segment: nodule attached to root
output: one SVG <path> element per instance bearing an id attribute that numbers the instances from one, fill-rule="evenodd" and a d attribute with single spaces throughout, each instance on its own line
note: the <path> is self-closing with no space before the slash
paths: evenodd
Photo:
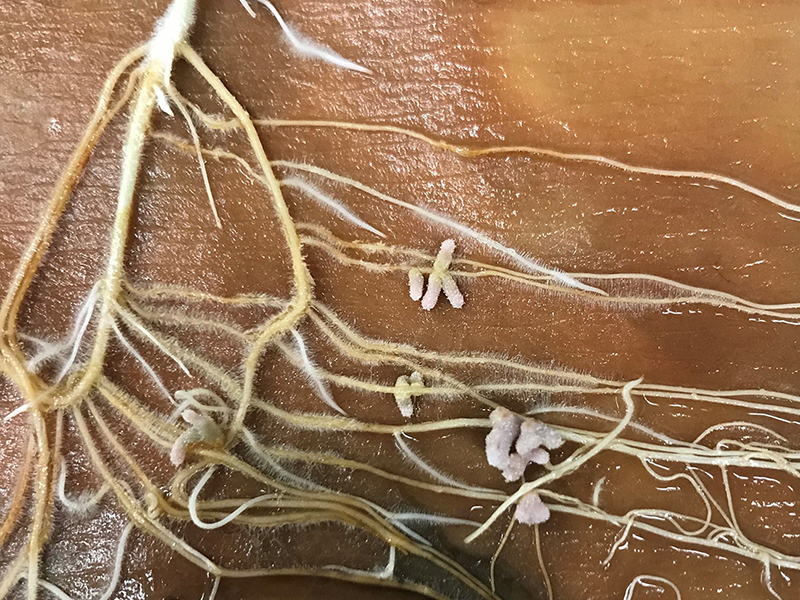
<path id="1" fill-rule="evenodd" d="M 550 518 L 550 511 L 541 499 L 537 492 L 532 491 L 522 497 L 517 506 L 514 517 L 519 523 L 531 525 L 544 523 Z"/>
<path id="2" fill-rule="evenodd" d="M 548 450 L 558 448 L 563 442 L 559 433 L 550 427 L 533 419 L 524 418 L 502 407 L 497 407 L 489 417 L 493 427 L 486 438 L 486 457 L 489 464 L 501 470 L 506 481 L 514 481 L 519 480 L 530 463 L 543 465 L 549 462 Z M 512 445 L 516 451 L 512 453 Z"/>
<path id="3" fill-rule="evenodd" d="M 191 427 L 178 437 L 172 447 L 170 454 L 170 459 L 173 465 L 177 466 L 181 466 L 185 460 L 187 450 L 191 445 L 196 444 L 218 445 L 222 443 L 224 439 L 224 435 L 220 427 L 210 417 L 191 409 L 184 409 L 181 416 Z"/>
<path id="4" fill-rule="evenodd" d="M 449 270 L 455 248 L 455 240 L 447 239 L 442 243 L 431 272 L 428 277 L 427 289 L 423 295 L 424 277 L 418 268 L 412 268 L 409 272 L 409 295 L 415 301 L 420 300 L 423 310 L 432 310 L 437 304 L 442 290 L 453 308 L 462 308 L 464 303 L 464 298 Z"/>
<path id="5" fill-rule="evenodd" d="M 404 418 L 409 418 L 413 415 L 414 407 L 412 397 L 425 387 L 421 375 L 418 371 L 414 371 L 410 376 L 402 375 L 397 378 L 395 385 L 395 399 L 401 414 Z"/>

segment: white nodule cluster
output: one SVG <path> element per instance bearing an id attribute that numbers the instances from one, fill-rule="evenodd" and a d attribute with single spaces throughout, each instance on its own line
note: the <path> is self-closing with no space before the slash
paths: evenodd
<path id="1" fill-rule="evenodd" d="M 398 377 L 395 384 L 395 398 L 402 417 L 409 418 L 413 415 L 414 409 L 412 396 L 416 395 L 425 387 L 420 372 L 414 371 L 410 376 L 404 375 Z"/>
<path id="2" fill-rule="evenodd" d="M 549 462 L 549 451 L 562 445 L 563 441 L 559 433 L 547 425 L 530 418 L 525 419 L 503 407 L 497 407 L 489 417 L 493 427 L 486 438 L 486 457 L 489 464 L 501 470 L 506 481 L 518 481 L 523 475 L 525 470 L 530 463 L 543 465 Z"/>
<path id="3" fill-rule="evenodd" d="M 449 239 L 442 243 L 428 280 L 427 290 L 424 290 L 424 276 L 418 268 L 412 268 L 409 272 L 409 296 L 416 301 L 421 300 L 422 308 L 426 310 L 435 308 L 442 290 L 453 308 L 461 308 L 464 303 L 464 298 L 449 270 L 455 248 L 455 240 Z"/>
<path id="4" fill-rule="evenodd" d="M 523 496 L 518 503 L 515 513 L 515 518 L 518 522 L 529 525 L 536 524 L 540 524 L 546 522 L 550 516 L 550 511 L 541 499 L 537 492 L 531 491 Z"/>
<path id="5" fill-rule="evenodd" d="M 190 425 L 190 428 L 183 432 L 176 440 L 171 449 L 170 456 L 171 463 L 177 466 L 182 465 L 185 459 L 188 445 L 201 443 L 211 445 L 222 443 L 224 439 L 224 435 L 218 424 L 212 419 L 206 415 L 191 409 L 184 409 L 180 416 Z"/>

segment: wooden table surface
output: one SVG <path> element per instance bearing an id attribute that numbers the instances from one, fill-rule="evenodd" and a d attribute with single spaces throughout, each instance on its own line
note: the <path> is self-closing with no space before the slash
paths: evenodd
<path id="1" fill-rule="evenodd" d="M 282 0 L 278 9 L 300 32 L 373 70 L 372 76 L 346 71 L 294 54 L 265 9 L 251 19 L 237 0 L 200 0 L 192 44 L 252 115 L 262 118 L 323 119 L 396 125 L 472 146 L 521 144 L 606 157 L 652 168 L 711 172 L 732 177 L 791 202 L 800 203 L 800 47 L 798 2 L 622 0 Z M 460 220 L 543 262 L 569 272 L 648 273 L 774 305 L 798 301 L 800 215 L 730 185 L 625 172 L 608 166 L 515 153 L 466 160 L 401 135 L 304 128 L 262 128 L 262 139 L 269 156 L 323 167 Z M 609 378 L 715 389 L 763 388 L 795 393 L 800 386 L 798 328 L 790 323 L 692 303 L 656 308 L 622 307 L 480 278 L 463 283 L 466 305 L 460 312 L 443 305 L 428 314 L 408 299 L 405 277 L 343 265 L 312 246 L 306 249 L 316 297 L 366 336 L 416 344 L 438 351 L 491 353 Z M 0 4 L 0 281 L 5 287 L 43 211 L 55 182 L 87 123 L 106 75 L 125 52 L 148 38 L 167 1 L 11 0 Z M 167 282 L 224 295 L 256 291 L 287 297 L 292 283 L 276 219 L 263 190 L 231 163 L 208 161 L 223 227 L 215 229 L 196 159 L 154 139 L 146 149 L 126 270 L 135 283 Z M 629 540 L 606 567 L 602 563 L 620 528 L 558 514 L 541 527 L 543 552 L 557 600 L 620 600 L 631 579 L 643 573 L 668 577 L 680 587 L 684 600 L 769 598 L 759 562 L 639 536 Z M 98 146 L 23 308 L 19 330 L 54 340 L 70 328 L 75 310 L 101 272 L 115 203 L 125 121 L 119 118 Z M 86 517 L 57 510 L 43 572 L 75 597 L 94 597 L 103 589 L 124 518 L 111 500 Z M 185 524 L 177 528 L 221 560 L 303 564 L 308 556 L 347 560 L 368 570 L 385 560 L 385 547 L 325 530 L 254 533 L 243 527 L 202 537 Z M 212 579 L 142 533 L 133 533 L 116 597 L 196 599 L 208 596 Z M 641 505 L 656 507 L 695 502 L 689 491 L 652 482 L 634 459 L 604 453 L 559 488 L 584 497 L 605 476 L 604 506 L 618 515 Z M 733 484 L 748 534 L 800 555 L 797 483 L 783 477 L 759 482 L 743 469 Z M 218 598 L 409 598 L 415 595 L 317 579 L 222 580 Z M 387 235 L 386 242 L 435 253 L 447 232 L 400 209 L 334 186 L 328 190 Z M 546 598 L 530 529 L 518 525 L 498 562 L 498 591 L 504 599 Z M 499 475 L 481 467 L 482 433 L 469 432 L 419 441 L 424 454 L 453 475 L 503 487 Z M 642 404 L 636 419 L 688 439 L 720 418 L 714 409 L 660 399 Z M 283 406 L 322 410 L 311 388 L 267 355 L 256 386 Z M 439 546 L 484 579 L 505 524 L 471 546 L 461 542 L 470 529 L 450 528 L 437 534 Z M 26 420 L 22 416 L 0 426 L 0 509 L 12 486 L 25 442 Z M 387 467 L 393 465 L 391 440 L 321 439 L 307 432 L 288 439 L 264 426 L 281 443 L 327 444 Z M 479 518 L 466 507 L 414 491 L 371 484 L 370 492 L 395 507 L 418 507 Z M 296 220 L 318 224 L 347 239 L 361 235 L 306 198 L 290 191 L 286 196 Z M 397 418 L 383 399 L 339 388 L 336 396 L 346 410 L 375 420 Z M 113 348 L 105 367 L 127 386 L 142 386 L 156 403 L 157 393 L 122 348 Z M 179 89 L 211 113 L 222 109 L 198 77 L 181 64 L 174 75 Z M 67 456 L 74 458 L 73 492 L 93 489 L 98 483 L 67 430 Z M 167 482 L 170 465 L 145 442 L 120 425 L 120 434 Z M 211 337 L 205 341 L 220 362 L 235 373 L 240 356 Z M 774 571 L 774 587 L 786 599 L 794 597 L 800 578 L 786 570 L 794 588 Z M 512 398 L 508 404 L 581 402 L 580 396 Z M 20 403 L 11 385 L 3 382 L 0 410 L 4 415 Z M 477 244 L 459 240 L 461 255 L 498 262 Z M 181 121 L 161 115 L 154 126 L 187 136 Z M 671 598 L 672 592 L 639 587 L 634 598 Z M 315 355 L 320 364 L 336 365 L 336 358 L 320 347 Z M 245 151 L 236 134 L 212 138 Z M 368 377 L 396 376 L 394 370 L 364 368 Z M 0 565 L 9 562 L 20 541 L 0 553 Z M 798 423 L 779 424 L 796 440 Z M 154 365 L 169 370 L 168 360 L 153 354 Z"/>

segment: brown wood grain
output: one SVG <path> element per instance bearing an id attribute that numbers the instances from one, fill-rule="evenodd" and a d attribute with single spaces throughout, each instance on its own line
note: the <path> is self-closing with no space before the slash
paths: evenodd
<path id="1" fill-rule="evenodd" d="M 372 69 L 371 77 L 344 71 L 293 54 L 265 10 L 252 20 L 236 0 L 201 0 L 192 44 L 252 114 L 264 118 L 316 118 L 399 125 L 470 145 L 523 144 L 602 155 L 637 165 L 724 173 L 799 204 L 800 3 L 725 1 L 338 0 L 282 1 L 279 9 L 303 34 Z M 797 217 L 733 187 L 626 173 L 611 168 L 514 154 L 465 160 L 397 135 L 264 128 L 262 138 L 270 157 L 312 163 L 361 180 L 383 191 L 452 215 L 540 260 L 570 272 L 644 272 L 733 293 L 760 302 L 791 302 L 800 297 Z M 610 378 L 713 388 L 766 388 L 792 392 L 800 387 L 798 328 L 712 307 L 687 305 L 660 310 L 619 309 L 487 280 L 465 283 L 466 307 L 423 314 L 408 298 L 405 278 L 344 267 L 314 248 L 306 249 L 316 296 L 366 335 L 443 350 L 490 352 Z M 13 0 L 0 3 L 0 276 L 4 287 L 91 112 L 107 72 L 126 51 L 147 39 L 166 1 Z M 147 146 L 127 267 L 132 281 L 181 283 L 222 295 L 252 291 L 287 295 L 292 282 L 273 209 L 263 191 L 230 165 L 208 162 L 224 228 L 214 228 L 195 160 L 154 140 Z M 619 530 L 558 515 L 542 528 L 544 554 L 558 600 L 612 600 L 640 572 L 668 576 L 681 586 L 684 600 L 768 598 L 759 563 L 680 549 L 651 538 L 630 541 L 607 568 L 600 565 Z M 80 184 L 22 313 L 20 329 L 46 336 L 60 336 L 102 268 L 120 164 L 121 117 L 105 136 Z M 58 512 L 44 565 L 52 580 L 82 598 L 101 589 L 122 524 L 120 512 L 106 505 L 92 520 L 78 521 Z M 209 592 L 211 581 L 200 571 L 141 534 L 134 536 L 117 597 L 196 599 Z M 638 505 L 689 501 L 685 491 L 659 493 L 633 462 L 606 455 L 563 486 L 583 495 L 599 477 L 608 476 L 607 506 L 620 514 Z M 798 554 L 797 483 L 782 481 L 767 492 L 744 480 L 735 483 L 756 538 L 771 539 Z M 218 598 L 330 598 L 411 597 L 347 584 L 288 579 L 223 580 Z M 346 189 L 331 190 L 394 242 L 435 252 L 444 234 L 426 222 Z M 235 561 L 244 547 L 250 560 L 278 548 L 289 563 L 335 538 L 321 531 L 295 544 L 292 530 L 261 538 L 241 530 L 202 538 L 214 556 Z M 530 529 L 518 528 L 498 563 L 499 592 L 509 599 L 545 598 Z M 479 466 L 482 440 L 477 432 L 424 442 L 425 452 L 453 473 L 500 486 L 497 475 Z M 720 416 L 709 409 L 652 402 L 636 416 L 676 435 L 695 435 Z M 257 386 L 281 405 L 316 407 L 312 389 L 296 387 L 279 358 L 266 356 Z M 441 534 L 441 546 L 486 579 L 489 557 L 502 533 L 499 526 L 484 541 L 467 548 L 460 529 Z M 8 495 L 26 439 L 22 420 L 0 426 L 0 500 Z M 359 234 L 298 194 L 286 193 L 297 220 L 322 223 L 344 237 Z M 322 443 L 392 466 L 386 440 L 327 440 Z M 349 391 L 336 389 L 342 405 L 354 414 L 392 418 L 391 406 Z M 388 490 L 366 481 L 369 492 L 397 505 L 436 508 L 439 501 L 407 489 Z M 175 76 L 180 89 L 210 111 L 221 109 L 195 74 L 180 66 Z M 116 348 L 106 367 L 130 385 L 148 385 L 129 357 Z M 385 552 L 365 541 L 363 546 L 327 549 L 371 569 Z M 127 440 L 145 460 L 165 461 L 120 424 Z M 240 356 L 219 344 L 219 361 L 235 370 Z M 6 383 L 0 401 L 3 415 L 19 401 Z M 87 464 L 74 485 L 89 489 L 97 483 Z M 181 124 L 160 116 L 157 125 L 186 136 Z M 472 243 L 458 247 L 473 257 L 494 258 Z M 747 501 L 754 494 L 783 505 L 773 509 Z M 367 374 L 393 381 L 397 372 L 377 369 Z M 791 587 L 773 574 L 789 600 L 800 580 Z M 332 353 L 319 349 L 318 360 L 336 363 Z M 641 589 L 637 598 L 671 597 Z M 445 506 L 471 517 L 470 506 Z M 459 408 L 430 408 L 431 417 Z"/>

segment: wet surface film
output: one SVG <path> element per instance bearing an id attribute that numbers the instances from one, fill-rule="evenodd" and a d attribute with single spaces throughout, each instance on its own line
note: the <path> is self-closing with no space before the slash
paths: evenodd
<path id="1" fill-rule="evenodd" d="M 797 2 L 619 2 L 503 0 L 283 0 L 274 6 L 305 51 L 297 51 L 266 4 L 199 0 L 188 43 L 145 47 L 169 2 L 15 0 L 0 4 L 0 278 L 3 286 L 0 425 L 0 598 L 238 599 L 243 598 L 474 598 L 588 600 L 796 598 L 800 577 L 797 470 L 800 465 L 800 286 L 798 282 L 800 49 L 795 31 L 800 15 Z M 158 62 L 175 50 L 171 72 Z"/>

